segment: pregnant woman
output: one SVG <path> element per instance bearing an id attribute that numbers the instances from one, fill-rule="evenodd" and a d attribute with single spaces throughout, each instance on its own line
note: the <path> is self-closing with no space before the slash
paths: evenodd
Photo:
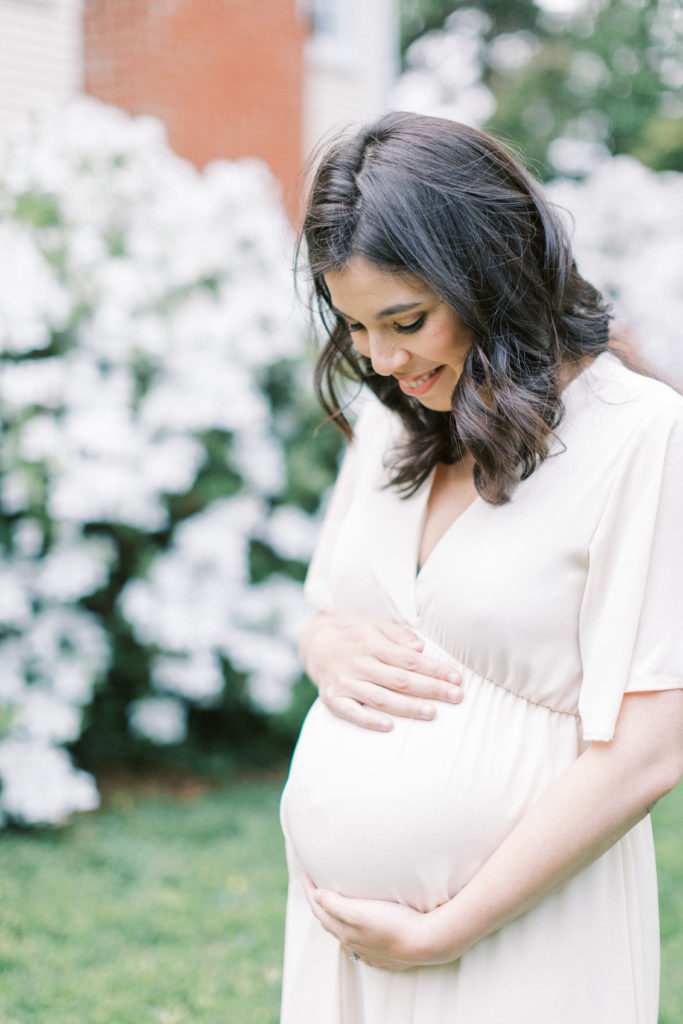
<path id="1" fill-rule="evenodd" d="M 599 293 L 578 274 L 563 230 L 537 185 L 493 139 L 461 124 L 394 113 L 332 146 L 317 169 L 302 234 L 327 338 L 315 376 L 324 407 L 350 438 L 340 381 L 361 382 L 367 391 L 307 579 L 308 596 L 319 611 L 301 642 L 304 665 L 321 692 L 302 729 L 282 804 L 290 874 L 281 1024 L 656 1024 L 658 996 L 657 892 L 649 808 L 678 782 L 683 769 L 683 399 L 663 384 L 630 371 L 608 348 L 608 317 Z"/>

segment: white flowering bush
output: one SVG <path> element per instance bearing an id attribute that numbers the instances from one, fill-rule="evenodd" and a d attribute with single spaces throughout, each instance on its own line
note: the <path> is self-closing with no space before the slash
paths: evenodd
<path id="1" fill-rule="evenodd" d="M 447 18 L 442 29 L 434 29 L 417 38 L 409 47 L 405 55 L 406 68 L 392 90 L 391 103 L 394 108 L 456 120 L 480 128 L 496 110 L 496 101 L 492 92 L 482 81 L 486 48 L 485 33 L 491 26 L 491 19 L 482 11 L 473 7 L 466 7 L 455 11 Z"/>
<path id="2" fill-rule="evenodd" d="M 546 186 L 550 197 L 564 212 L 574 241 L 577 258 L 582 273 L 601 290 L 613 304 L 616 317 L 616 331 L 646 363 L 679 387 L 683 387 L 683 347 L 680 340 L 683 304 L 683 174 L 676 172 L 655 172 L 645 167 L 632 157 L 622 155 L 600 163 L 583 181 L 557 180 Z"/>
<path id="3" fill-rule="evenodd" d="M 254 161 L 216 162 L 200 173 L 170 152 L 159 124 L 84 99 L 63 110 L 26 117 L 6 128 L 0 141 L 0 412 L 3 430 L 0 452 L 0 821 L 29 825 L 62 823 L 72 812 L 93 808 L 99 799 L 93 777 L 75 767 L 68 752 L 118 756 L 147 742 L 178 745 L 206 708 L 217 718 L 285 709 L 300 671 L 294 650 L 305 612 L 298 582 L 312 547 L 317 496 L 330 476 L 324 465 L 312 461 L 305 438 L 314 414 L 300 366 L 303 332 L 291 283 L 291 237 L 274 183 L 265 167 Z"/>

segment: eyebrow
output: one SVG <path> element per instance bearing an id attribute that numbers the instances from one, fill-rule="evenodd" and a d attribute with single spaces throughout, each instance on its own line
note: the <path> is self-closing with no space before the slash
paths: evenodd
<path id="1" fill-rule="evenodd" d="M 375 314 L 375 319 L 380 320 L 386 317 L 409 311 L 421 305 L 423 302 L 415 301 L 417 302 L 398 304 L 388 307 Z M 353 318 L 349 317 L 341 311 L 335 307 L 331 306 L 332 311 L 336 314 L 349 321 L 353 322 Z"/>

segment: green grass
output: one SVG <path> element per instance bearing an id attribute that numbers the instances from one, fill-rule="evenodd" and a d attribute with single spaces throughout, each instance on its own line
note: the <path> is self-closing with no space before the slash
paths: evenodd
<path id="1" fill-rule="evenodd" d="M 660 929 L 662 941 L 662 985 L 660 1001 L 660 1024 L 681 1024 L 683 1016 L 683 782 L 676 790 L 659 803 L 652 813 L 657 857 L 660 901 Z"/>
<path id="2" fill-rule="evenodd" d="M 79 819 L 63 833 L 7 834 L 0 838 L 0 1022 L 6 1024 L 274 1024 L 278 1019 L 286 874 L 277 814 L 280 783 L 245 784 L 183 800 L 169 794 L 146 795 L 116 790 L 106 811 Z"/>
<path id="3" fill-rule="evenodd" d="M 276 1024 L 278 1017 L 286 875 L 277 811 L 281 780 L 242 783 L 218 790 L 187 786 L 173 793 L 139 787 L 113 789 L 102 812 L 78 818 L 67 830 L 37 834 L 7 833 L 0 837 L 0 1019 L 3 1024 Z M 660 1024 L 679 1024 L 683 1018 L 683 863 L 681 852 L 683 785 L 656 808 L 654 816 L 660 878 L 663 976 Z"/>

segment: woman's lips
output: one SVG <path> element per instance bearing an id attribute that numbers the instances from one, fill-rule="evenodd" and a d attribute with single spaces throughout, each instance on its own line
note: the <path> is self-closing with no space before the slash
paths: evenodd
<path id="1" fill-rule="evenodd" d="M 398 379 L 398 383 L 401 390 L 406 394 L 414 396 L 420 396 L 426 393 L 434 384 L 445 369 L 443 365 L 422 375 L 416 375 L 410 378 L 402 378 Z"/>

